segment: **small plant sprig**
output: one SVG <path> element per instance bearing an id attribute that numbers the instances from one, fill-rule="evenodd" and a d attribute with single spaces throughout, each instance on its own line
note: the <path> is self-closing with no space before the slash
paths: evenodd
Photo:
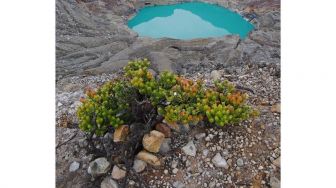
<path id="1" fill-rule="evenodd" d="M 94 132 L 98 135 L 103 135 L 109 126 L 116 127 L 125 123 L 131 123 L 137 114 L 133 114 L 134 101 L 143 100 L 148 100 L 158 113 L 164 117 L 167 122 L 172 123 L 180 123 L 184 124 L 191 123 L 195 124 L 203 120 L 221 126 L 240 122 L 258 114 L 258 112 L 245 103 L 249 96 L 243 92 L 236 91 L 234 86 L 227 81 L 222 82 L 218 81 L 214 82 L 214 88 L 205 87 L 201 80 L 193 81 L 174 74 L 170 72 L 163 72 L 156 78 L 148 69 L 151 63 L 146 59 L 131 61 L 124 69 L 124 77 L 119 80 L 110 81 L 106 83 L 96 91 L 89 89 L 86 93 L 87 97 L 81 100 L 83 104 L 79 108 L 77 112 L 80 123 L 79 127 L 85 131 Z"/>

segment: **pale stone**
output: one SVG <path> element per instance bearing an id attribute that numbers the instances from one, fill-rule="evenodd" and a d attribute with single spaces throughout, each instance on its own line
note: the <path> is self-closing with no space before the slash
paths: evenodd
<path id="1" fill-rule="evenodd" d="M 118 180 L 124 178 L 126 174 L 126 172 L 123 168 L 122 170 L 122 166 L 120 169 L 116 164 L 113 168 L 112 173 L 112 178 Z"/>
<path id="2" fill-rule="evenodd" d="M 159 159 L 159 158 L 152 154 L 144 150 L 140 152 L 139 152 L 136 157 L 138 159 L 144 161 L 149 164 L 155 166 L 160 166 L 161 164 L 160 160 Z"/>
<path id="3" fill-rule="evenodd" d="M 138 173 L 142 172 L 146 167 L 147 165 L 147 163 L 141 160 L 135 159 L 133 165 L 133 169 Z"/>
<path id="4" fill-rule="evenodd" d="M 271 108 L 271 112 L 276 113 L 280 113 L 281 111 L 281 107 L 280 103 L 276 103 L 278 104 L 274 104 Z"/>
<path id="5" fill-rule="evenodd" d="M 197 150 L 195 145 L 194 145 L 193 141 L 190 141 L 189 143 L 182 148 L 182 151 L 187 155 L 189 155 L 195 157 L 196 155 Z"/>

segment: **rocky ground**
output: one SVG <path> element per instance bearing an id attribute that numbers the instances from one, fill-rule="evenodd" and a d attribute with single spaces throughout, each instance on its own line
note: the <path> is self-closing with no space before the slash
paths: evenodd
<path id="1" fill-rule="evenodd" d="M 253 120 L 244 122 L 239 126 L 231 125 L 224 127 L 191 126 L 189 131 L 182 133 L 173 132 L 168 153 L 158 155 L 163 165 L 154 168 L 149 165 L 138 175 L 151 187 L 252 187 L 279 187 L 280 177 L 280 81 L 279 67 L 271 65 L 258 65 L 250 64 L 228 71 L 224 69 L 204 71 L 200 65 L 199 71 L 184 75 L 192 79 L 202 79 L 210 85 L 214 79 L 227 79 L 240 86 L 251 89 L 254 93 L 247 91 L 250 97 L 249 102 L 254 106 L 259 109 L 261 113 L 260 117 Z M 90 161 L 95 160 L 90 156 L 85 155 L 85 138 L 83 133 L 76 128 L 75 111 L 79 97 L 83 96 L 83 90 L 88 85 L 96 87 L 119 74 L 115 74 L 86 77 L 72 77 L 57 83 L 58 90 L 56 96 L 58 124 L 57 122 L 56 151 L 57 187 L 98 187 L 97 182 L 93 181 L 87 171 Z M 188 156 L 182 148 L 189 142 L 193 142 L 197 150 L 195 156 Z M 135 180 L 128 182 L 129 187 L 140 187 Z M 79 163 L 77 171 L 71 172 L 71 167 Z M 222 168 L 215 165 L 226 164 Z M 110 178 L 109 171 L 105 176 Z M 217 161 L 213 159 L 218 154 Z"/>
<path id="2" fill-rule="evenodd" d="M 176 3 L 176 0 L 153 1 L 120 0 L 56 0 L 56 15 L 57 19 L 56 32 L 56 175 L 56 187 L 116 187 L 121 184 L 122 178 L 118 180 L 113 172 L 122 177 L 122 170 L 112 167 L 101 161 L 104 175 L 95 179 L 87 172 L 91 162 L 96 159 L 91 155 L 87 155 L 85 149 L 87 145 L 84 133 L 77 129 L 78 123 L 75 115 L 76 109 L 80 104 L 79 98 L 84 95 L 83 90 L 88 86 L 95 88 L 107 81 L 120 75 L 120 70 L 130 59 L 148 57 L 152 62 L 154 71 L 170 70 L 191 79 L 203 79 L 206 83 L 211 85 L 214 79 L 226 79 L 234 83 L 250 95 L 250 104 L 259 109 L 261 113 L 259 117 L 253 120 L 244 122 L 239 126 L 230 125 L 225 127 L 190 126 L 189 131 L 178 133 L 173 131 L 166 148 L 167 152 L 157 154 L 161 162 L 161 167 L 153 167 L 149 164 L 137 175 L 150 187 L 280 187 L 280 26 L 280 3 L 276 0 L 265 1 L 251 0 L 244 1 L 230 0 L 225 2 L 218 0 L 209 0 L 205 2 L 216 3 L 243 14 L 253 8 L 258 17 L 252 21 L 256 27 L 246 39 L 242 40 L 235 36 L 184 41 L 168 39 L 152 39 L 138 37 L 135 33 L 128 29 L 125 23 L 139 8 L 156 4 Z M 141 187 L 135 176 L 130 176 L 127 183 L 128 187 Z M 195 145 L 195 151 L 186 151 L 186 144 Z M 111 135 L 105 135 L 105 139 L 112 140 Z M 189 155 L 196 151 L 194 156 Z"/>

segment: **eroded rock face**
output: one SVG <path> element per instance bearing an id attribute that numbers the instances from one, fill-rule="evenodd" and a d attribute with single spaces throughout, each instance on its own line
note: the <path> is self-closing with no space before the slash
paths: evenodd
<path id="1" fill-rule="evenodd" d="M 280 63 L 280 10 L 279 12 L 280 2 L 276 0 L 261 2 L 257 0 L 241 1 L 231 0 L 227 1 L 215 0 L 205 0 L 209 3 L 215 3 L 228 8 L 241 14 L 252 12 L 257 14 L 256 18 L 251 21 L 257 28 L 251 32 L 250 36 L 242 40 L 238 36 L 232 35 L 215 38 L 184 40 L 166 39 L 168 38 L 155 39 L 140 37 L 126 25 L 128 19 L 139 9 L 145 6 L 150 6 L 160 4 L 171 4 L 182 1 L 172 0 L 155 1 L 153 0 L 145 1 L 123 0 L 116 2 L 112 0 L 95 1 L 97 0 L 87 1 L 79 0 L 75 1 L 69 0 L 56 0 L 56 70 L 57 80 L 67 76 L 76 75 L 94 75 L 116 71 L 125 66 L 130 59 L 148 57 L 152 62 L 152 68 L 156 71 L 162 71 L 167 70 L 177 72 L 182 72 L 184 65 L 192 63 L 195 65 L 199 65 L 203 63 L 212 63 L 216 66 L 220 66 L 229 67 L 238 65 L 242 63 Z M 194 67 L 188 66 L 185 71 L 191 71 Z"/>

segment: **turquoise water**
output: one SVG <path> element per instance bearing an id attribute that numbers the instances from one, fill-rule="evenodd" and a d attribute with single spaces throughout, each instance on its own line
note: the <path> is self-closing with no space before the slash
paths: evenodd
<path id="1" fill-rule="evenodd" d="M 141 36 L 145 36 L 155 38 L 160 38 L 165 37 L 177 39 L 190 39 L 199 38 L 218 37 L 230 34 L 239 34 L 241 38 L 245 38 L 250 31 L 254 28 L 252 24 L 245 20 L 238 14 L 220 6 L 197 2 L 193 2 L 189 3 L 184 3 L 172 5 L 164 5 L 142 8 L 137 15 L 128 22 L 128 26 L 138 33 Z"/>

